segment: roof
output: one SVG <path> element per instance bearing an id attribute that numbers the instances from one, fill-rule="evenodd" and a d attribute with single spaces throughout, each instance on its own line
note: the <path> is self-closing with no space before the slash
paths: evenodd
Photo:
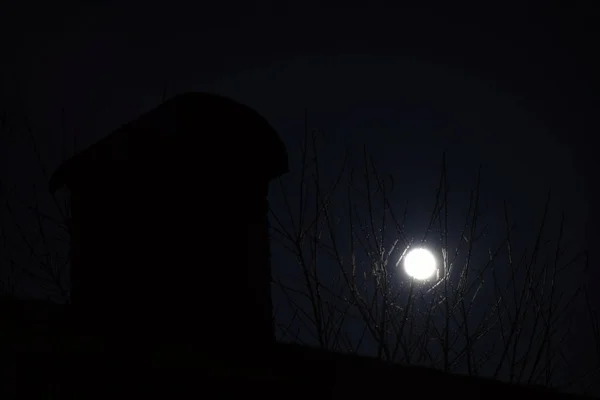
<path id="1" fill-rule="evenodd" d="M 209 153 L 215 160 L 226 159 L 236 167 L 248 169 L 248 165 L 269 180 L 276 178 L 289 170 L 286 149 L 278 134 L 265 118 L 249 107 L 224 97 L 207 93 L 190 92 L 172 98 L 136 119 L 126 124 L 88 148 L 80 152 L 59 166 L 49 181 L 49 190 L 53 192 L 65 186 L 72 189 L 94 171 L 102 170 L 101 166 L 119 160 L 143 159 L 143 154 L 162 154 L 167 147 L 171 145 L 175 152 L 186 149 L 182 154 L 204 157 Z M 195 154 L 196 150 L 204 155 Z"/>

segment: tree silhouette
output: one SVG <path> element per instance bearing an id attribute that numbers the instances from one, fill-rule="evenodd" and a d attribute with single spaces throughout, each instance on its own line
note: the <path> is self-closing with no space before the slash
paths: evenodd
<path id="1" fill-rule="evenodd" d="M 473 174 L 474 185 L 462 209 L 456 203 L 444 155 L 431 214 L 427 226 L 417 227 L 411 219 L 408 204 L 398 202 L 411 196 L 396 189 L 402 178 L 382 174 L 364 147 L 362 157 L 352 159 L 349 149 L 341 165 L 334 167 L 326 151 L 339 152 L 339 143 L 328 143 L 327 136 L 318 131 L 309 132 L 306 123 L 300 163 L 292 166 L 290 175 L 282 177 L 271 212 L 271 225 L 274 247 L 282 256 L 274 266 L 278 333 L 279 340 L 308 344 L 329 350 L 370 355 L 384 360 L 521 383 L 583 391 L 597 376 L 598 361 L 583 366 L 564 347 L 581 340 L 584 334 L 571 330 L 574 319 L 582 326 L 591 327 L 584 335 L 595 349 L 599 348 L 598 315 L 586 299 L 585 273 L 588 267 L 587 253 L 568 241 L 565 212 L 554 218 L 550 191 L 541 210 L 533 210 L 539 222 L 535 235 L 524 242 L 523 228 L 513 221 L 507 203 L 496 199 L 501 212 L 496 215 L 480 185 L 485 176 L 481 167 Z M 439 281 L 421 283 L 407 277 L 399 267 L 407 250 L 416 246 L 427 246 L 435 252 L 441 264 Z"/>

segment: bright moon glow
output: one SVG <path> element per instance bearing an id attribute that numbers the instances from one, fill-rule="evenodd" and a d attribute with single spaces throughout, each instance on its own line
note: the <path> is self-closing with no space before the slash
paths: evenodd
<path id="1" fill-rule="evenodd" d="M 426 249 L 422 248 L 417 248 L 409 251 L 404 260 L 404 268 L 408 275 L 413 278 L 419 280 L 425 280 L 431 278 L 436 271 L 436 261 L 434 255 Z"/>

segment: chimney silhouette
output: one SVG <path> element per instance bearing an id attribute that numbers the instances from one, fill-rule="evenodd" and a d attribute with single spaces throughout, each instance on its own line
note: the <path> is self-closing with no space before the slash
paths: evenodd
<path id="1" fill-rule="evenodd" d="M 71 193 L 71 304 L 83 326 L 107 335 L 127 337 L 139 345 L 161 337 L 170 340 L 192 340 L 205 351 L 217 354 L 242 353 L 248 349 L 259 351 L 273 342 L 274 334 L 270 288 L 271 278 L 267 215 L 268 182 L 288 171 L 287 156 L 283 142 L 267 121 L 252 109 L 229 99 L 207 93 L 188 93 L 172 98 L 63 163 L 49 180 L 51 192 L 65 186 Z"/>

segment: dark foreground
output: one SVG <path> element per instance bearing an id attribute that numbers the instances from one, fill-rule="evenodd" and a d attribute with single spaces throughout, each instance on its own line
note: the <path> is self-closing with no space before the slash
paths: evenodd
<path id="1" fill-rule="evenodd" d="M 331 353 L 296 345 L 279 343 L 251 359 L 227 356 L 217 359 L 206 357 L 201 348 L 206 344 L 190 343 L 173 337 L 165 342 L 148 345 L 152 349 L 132 351 L 129 346 L 94 335 L 82 333 L 62 306 L 1 299 L 0 353 L 0 397 L 4 399 L 15 398 L 106 398 L 114 396 L 164 396 L 171 399 L 204 396 L 211 398 L 246 398 L 251 395 L 266 398 L 366 398 L 374 396 L 400 396 L 408 394 L 427 399 L 442 396 L 458 396 L 463 399 L 504 399 L 512 397 L 555 399 L 583 399 L 587 397 L 558 394 L 543 388 L 511 385 L 494 381 L 447 374 L 431 369 L 393 365 L 369 358 Z"/>

